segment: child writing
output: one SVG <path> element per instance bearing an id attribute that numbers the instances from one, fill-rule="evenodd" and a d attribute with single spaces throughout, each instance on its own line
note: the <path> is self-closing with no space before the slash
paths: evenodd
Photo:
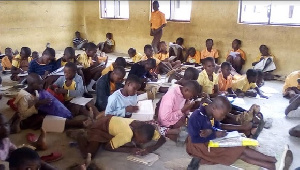
<path id="1" fill-rule="evenodd" d="M 126 74 L 125 69 L 122 67 L 115 67 L 113 71 L 109 71 L 109 72 L 98 79 L 96 86 L 96 101 L 95 105 L 100 112 L 101 112 L 105 110 L 107 105 L 109 96 L 115 92 L 117 90 L 118 90 L 123 87 L 123 84 L 122 83 Z"/>
<path id="2" fill-rule="evenodd" d="M 232 67 L 230 63 L 228 62 L 223 62 L 221 65 L 221 71 L 218 76 L 218 83 L 219 91 L 222 93 L 233 97 L 236 96 L 232 88 L 232 84 L 233 78 L 231 74 L 231 67 Z"/>
<path id="3" fill-rule="evenodd" d="M 186 64 L 195 64 L 199 65 L 200 63 L 201 55 L 200 51 L 195 51 L 197 50 L 193 47 L 192 47 L 190 48 L 189 48 L 186 54 L 185 60 Z"/>
<path id="4" fill-rule="evenodd" d="M 12 67 L 12 65 L 13 53 L 11 48 L 7 47 L 5 50 L 5 56 L 2 58 L 1 63 L 3 71 L 4 74 L 6 71 L 10 71 Z"/>
<path id="5" fill-rule="evenodd" d="M 236 147 L 228 147 L 212 148 L 208 151 L 207 143 L 211 140 L 216 138 L 223 137 L 227 135 L 226 131 L 219 130 L 218 122 L 225 118 L 227 113 L 231 111 L 231 105 L 227 98 L 223 96 L 217 96 L 213 101 L 213 102 L 205 106 L 201 106 L 198 110 L 194 111 L 189 120 L 188 125 L 188 130 L 189 136 L 187 140 L 186 150 L 189 155 L 194 156 L 189 167 L 193 169 L 198 169 L 201 160 L 201 164 L 221 164 L 229 166 L 234 163 L 237 159 L 241 159 L 246 162 L 252 164 L 260 166 L 271 170 L 275 170 L 275 164 L 277 161 L 275 157 L 267 156 L 257 151 L 244 146 Z"/>
<path id="6" fill-rule="evenodd" d="M 243 65 L 245 64 L 246 56 L 244 51 L 240 49 L 241 45 L 241 40 L 235 39 L 232 43 L 232 49 L 228 55 L 227 60 L 227 62 L 231 63 L 233 68 L 234 68 L 239 74 L 241 70 Z"/>
<path id="7" fill-rule="evenodd" d="M 233 81 L 232 87 L 238 97 L 245 97 L 243 96 L 256 97 L 258 93 L 258 95 L 263 98 L 269 98 L 263 94 L 257 86 L 256 84 L 257 78 L 257 71 L 253 69 L 248 69 L 246 73 L 246 76 L 244 76 L 241 78 L 235 81 Z M 251 90 L 252 89 L 254 90 Z"/>
<path id="8" fill-rule="evenodd" d="M 300 94 L 300 70 L 296 70 L 298 71 L 295 71 L 289 74 L 286 79 L 283 87 L 283 96 L 289 98 L 291 98 L 298 94 Z"/>
<path id="9" fill-rule="evenodd" d="M 19 73 L 23 73 L 28 71 L 28 67 L 30 62 L 31 62 L 32 58 L 30 57 L 31 53 L 31 49 L 27 47 L 22 47 L 21 50 L 20 54 L 17 55 L 13 58 L 12 63 L 11 71 L 12 75 L 11 76 L 11 80 L 16 81 L 20 81 L 21 79 L 22 78 L 18 76 Z"/>
<path id="10" fill-rule="evenodd" d="M 134 75 L 130 75 L 126 80 L 125 85 L 123 88 L 116 91 L 110 96 L 109 95 L 107 106 L 105 111 L 105 115 L 110 115 L 129 118 L 133 115 L 131 114 L 134 113 L 138 111 L 137 100 L 137 92 L 141 87 L 141 83 L 139 77 L 138 77 Z"/>
<path id="11" fill-rule="evenodd" d="M 110 71 L 113 71 L 115 67 L 121 67 L 125 68 L 127 63 L 126 64 L 126 60 L 122 57 L 117 57 L 119 58 L 116 58 L 115 62 L 114 62 L 109 66 L 105 68 L 102 72 L 102 76 L 106 74 Z"/>
<path id="12" fill-rule="evenodd" d="M 156 59 L 157 58 L 165 64 L 171 69 L 175 69 L 181 67 L 181 63 L 180 60 L 175 60 L 175 62 L 173 58 L 173 60 L 169 60 L 169 52 L 167 50 L 167 43 L 166 45 L 165 41 L 161 41 L 158 45 L 159 45 L 159 50 L 157 54 L 155 54 Z"/>
<path id="13" fill-rule="evenodd" d="M 107 53 L 109 53 L 113 52 L 114 44 L 115 46 L 115 41 L 113 39 L 113 34 L 111 33 L 107 33 L 106 36 L 106 40 L 105 42 L 101 42 L 96 46 L 98 47 L 100 51 Z"/>
<path id="14" fill-rule="evenodd" d="M 141 61 L 142 57 L 143 57 L 142 54 L 138 53 L 137 53 L 135 48 L 129 48 L 128 53 L 129 57 L 131 58 L 133 63 L 137 63 L 137 62 Z"/>
<path id="15" fill-rule="evenodd" d="M 185 62 L 184 59 L 183 51 L 185 50 L 184 45 L 183 47 L 184 39 L 180 37 L 178 38 L 177 38 L 175 43 L 170 43 L 169 46 L 169 55 L 172 56 L 176 56 L 176 60 L 180 60 L 182 63 Z"/>
<path id="16" fill-rule="evenodd" d="M 214 44 L 213 45 L 213 40 L 211 39 L 207 39 L 206 42 L 206 49 L 202 50 L 201 53 L 201 60 L 207 58 L 207 57 L 211 57 L 215 59 L 215 63 L 219 63 L 218 62 L 219 55 L 217 50 L 212 48 Z"/>
<path id="17" fill-rule="evenodd" d="M 208 57 L 203 60 L 203 66 L 204 70 L 199 74 L 198 80 L 197 80 L 200 85 L 202 88 L 202 92 L 207 94 L 213 97 L 217 96 L 219 93 L 218 81 L 218 77 L 217 74 L 214 73 L 215 69 L 215 62 L 214 58 L 210 57 Z"/>

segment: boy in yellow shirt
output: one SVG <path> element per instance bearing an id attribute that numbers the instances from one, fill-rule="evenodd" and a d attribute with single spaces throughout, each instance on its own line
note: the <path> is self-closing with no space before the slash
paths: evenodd
<path id="1" fill-rule="evenodd" d="M 5 50 L 5 57 L 3 57 L 1 62 L 3 70 L 3 73 L 5 73 L 5 71 L 11 70 L 12 65 L 13 53 L 11 48 L 7 47 Z"/>
<path id="2" fill-rule="evenodd" d="M 185 62 L 187 63 L 194 64 L 198 64 L 199 66 L 201 58 L 201 54 L 200 51 L 195 51 L 197 50 L 193 47 L 192 47 L 188 49 L 186 56 Z"/>
<path id="3" fill-rule="evenodd" d="M 29 63 L 31 62 L 32 58 L 30 57 L 31 53 L 31 49 L 27 47 L 22 47 L 21 50 L 20 54 L 17 55 L 13 58 L 12 63 L 11 71 L 12 75 L 11 76 L 11 80 L 16 81 L 21 81 L 21 77 L 18 76 L 19 73 L 23 73 L 27 72 L 29 67 Z"/>
<path id="4" fill-rule="evenodd" d="M 201 53 L 201 60 L 206 58 L 209 57 L 213 57 L 215 59 L 215 63 L 219 63 L 218 62 L 219 55 L 217 50 L 212 48 L 214 44 L 213 45 L 213 40 L 211 39 L 207 39 L 206 42 L 206 49 L 202 50 Z"/>
<path id="5" fill-rule="evenodd" d="M 167 50 L 167 43 L 166 45 L 165 41 L 161 41 L 159 44 L 159 52 L 154 56 L 157 58 L 165 64 L 171 69 L 175 69 L 181 67 L 181 63 L 180 60 L 172 61 L 174 60 L 169 60 L 169 52 Z"/>
<path id="6" fill-rule="evenodd" d="M 129 57 L 131 58 L 133 63 L 137 63 L 137 62 L 141 61 L 142 57 L 143 57 L 142 54 L 138 53 L 137 53 L 135 48 L 129 48 L 128 53 Z"/>
<path id="7" fill-rule="evenodd" d="M 116 62 L 114 62 L 109 66 L 105 68 L 102 72 L 102 76 L 106 74 L 110 71 L 111 71 L 115 70 L 113 69 L 117 67 L 121 67 L 125 68 L 127 63 L 126 64 L 126 60 L 122 57 L 117 57 L 115 61 Z"/>
<path id="8" fill-rule="evenodd" d="M 297 94 L 300 94 L 300 70 L 296 70 L 298 71 L 295 71 L 288 75 L 285 81 L 285 83 L 283 87 L 283 96 L 288 98 L 292 98 L 293 97 Z"/>

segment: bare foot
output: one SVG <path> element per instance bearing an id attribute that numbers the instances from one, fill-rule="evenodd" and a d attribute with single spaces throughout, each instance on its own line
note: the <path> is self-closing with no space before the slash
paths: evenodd
<path id="1" fill-rule="evenodd" d="M 87 157 L 85 161 L 85 164 L 87 168 L 91 163 L 91 153 L 89 153 L 88 152 Z"/>
<path id="2" fill-rule="evenodd" d="M 42 127 L 41 129 L 41 133 L 37 141 L 32 144 L 38 149 L 36 150 L 45 150 L 47 149 L 46 138 L 46 132 Z"/>

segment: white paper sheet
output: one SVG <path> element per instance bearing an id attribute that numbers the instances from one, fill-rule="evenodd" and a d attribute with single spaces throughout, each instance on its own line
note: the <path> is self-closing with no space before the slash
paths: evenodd
<path id="1" fill-rule="evenodd" d="M 147 93 L 145 93 L 138 95 L 137 98 L 138 101 L 147 100 L 148 98 L 148 97 Z"/>
<path id="2" fill-rule="evenodd" d="M 75 98 L 74 98 L 69 102 L 76 104 L 84 106 L 94 98 L 77 97 Z"/>
<path id="3" fill-rule="evenodd" d="M 20 77 L 24 77 L 28 75 L 27 71 L 26 73 L 19 73 L 18 76 Z"/>
<path id="4" fill-rule="evenodd" d="M 144 156 L 132 155 L 131 155 L 127 157 L 127 160 L 135 162 L 144 164 L 150 166 L 159 159 L 159 156 L 153 153 L 150 153 Z"/>
<path id="5" fill-rule="evenodd" d="M 142 121 L 146 121 L 153 120 L 154 112 L 154 110 L 152 100 L 142 100 L 144 101 L 139 101 L 137 105 L 138 107 L 139 105 L 139 111 L 137 113 L 133 113 L 131 118 L 134 119 Z"/>
<path id="6" fill-rule="evenodd" d="M 63 132 L 65 128 L 65 124 L 66 118 L 64 118 L 56 116 L 47 115 L 44 119 L 42 124 L 42 128 L 47 132 L 54 132 L 61 133 Z"/>

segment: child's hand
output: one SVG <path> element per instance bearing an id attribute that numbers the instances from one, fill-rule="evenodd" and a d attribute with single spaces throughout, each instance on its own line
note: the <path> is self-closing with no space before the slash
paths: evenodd
<path id="1" fill-rule="evenodd" d="M 143 156 L 148 154 L 148 151 L 145 149 L 137 148 L 133 148 L 132 150 L 132 154 L 137 155 Z"/>
<path id="2" fill-rule="evenodd" d="M 200 133 L 200 137 L 204 137 L 205 138 L 212 134 L 212 130 L 210 129 L 204 129 L 206 130 L 201 130 Z"/>
<path id="3" fill-rule="evenodd" d="M 35 107 L 38 107 L 42 105 L 50 105 L 52 102 L 53 101 L 49 98 L 46 99 L 38 100 L 35 105 Z"/>
<path id="4" fill-rule="evenodd" d="M 266 96 L 262 94 L 260 94 L 261 99 L 262 98 L 264 98 L 268 99 L 268 96 Z"/>
<path id="5" fill-rule="evenodd" d="M 222 130 L 220 131 L 216 131 L 216 137 L 218 138 L 225 137 L 227 135 L 227 131 Z"/>
<path id="6" fill-rule="evenodd" d="M 184 114 L 185 113 L 189 111 L 193 106 L 195 103 L 195 101 L 189 101 L 191 100 L 187 101 L 181 110 Z"/>
<path id="7" fill-rule="evenodd" d="M 127 106 L 125 109 L 126 112 L 132 113 L 136 113 L 139 109 L 139 107 L 137 106 Z"/>

